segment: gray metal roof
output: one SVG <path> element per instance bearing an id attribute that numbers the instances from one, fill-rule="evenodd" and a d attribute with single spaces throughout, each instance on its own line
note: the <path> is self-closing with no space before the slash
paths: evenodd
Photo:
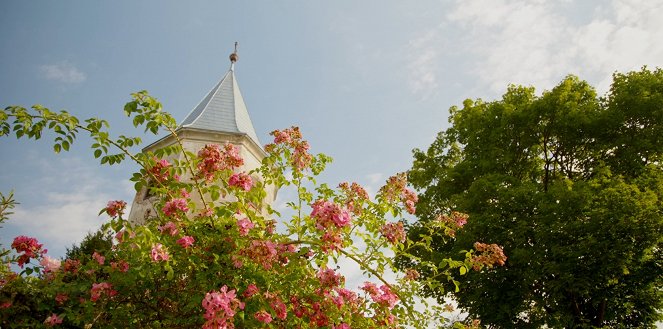
<path id="1" fill-rule="evenodd" d="M 261 145 L 253 126 L 234 74 L 233 65 L 230 69 L 223 77 L 201 101 L 187 116 L 181 124 L 181 127 L 185 127 L 208 130 L 235 133 L 242 133 L 246 134 L 259 146 Z"/>

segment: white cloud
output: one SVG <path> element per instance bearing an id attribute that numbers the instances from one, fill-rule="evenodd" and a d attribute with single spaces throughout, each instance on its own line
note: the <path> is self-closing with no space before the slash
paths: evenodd
<path id="1" fill-rule="evenodd" d="M 411 41 L 409 45 L 411 59 L 408 65 L 408 70 L 409 74 L 408 79 L 409 89 L 415 94 L 420 95 L 424 100 L 434 94 L 438 88 L 437 76 L 436 72 L 438 71 L 437 63 L 439 60 L 439 53 L 434 40 L 437 36 L 436 29 L 428 31 Z"/>
<path id="2" fill-rule="evenodd" d="M 25 235 L 35 237 L 48 249 L 51 256 L 59 257 L 64 255 L 65 248 L 81 241 L 88 232 L 95 232 L 109 217 L 97 215 L 109 200 L 124 199 L 130 203 L 133 193 L 127 189 L 127 181 L 115 181 L 99 175 L 99 170 L 105 170 L 109 168 L 101 168 L 95 163 L 87 163 L 76 157 L 69 157 L 38 159 L 29 154 L 25 157 L 26 169 L 33 172 L 34 178 L 15 186 L 17 205 L 13 214 L 0 231 L 0 239 L 6 248 L 16 235 Z"/>
<path id="3" fill-rule="evenodd" d="M 583 3 L 514 0 L 509 1 L 476 0 L 472 1 L 458 1 L 448 17 L 466 38 L 460 47 L 472 57 L 471 72 L 479 81 L 477 88 L 487 87 L 492 92 L 501 94 L 509 83 L 537 86 L 538 91 L 553 88 L 566 74 L 576 74 L 598 86 L 600 92 L 605 92 L 614 71 L 625 71 L 637 69 L 642 65 L 659 66 L 663 63 L 663 21 L 657 17 L 663 7 L 663 1 L 636 1 L 614 0 L 607 7 L 598 2 L 590 11 Z"/>
<path id="4" fill-rule="evenodd" d="M 46 65 L 42 65 L 40 68 L 43 77 L 48 80 L 53 80 L 65 83 L 72 84 L 80 83 L 85 81 L 87 77 L 85 73 L 80 70 L 75 66 L 67 61 L 64 61 L 59 63 Z"/>

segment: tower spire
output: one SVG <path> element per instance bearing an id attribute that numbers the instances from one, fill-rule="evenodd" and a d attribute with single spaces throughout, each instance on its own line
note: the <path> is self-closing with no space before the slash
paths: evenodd
<path id="1" fill-rule="evenodd" d="M 234 69 L 234 65 L 236 61 L 237 63 L 238 57 L 237 51 L 238 43 L 239 42 L 235 42 L 235 47 L 234 51 L 229 57 L 229 58 L 231 62 L 231 66 L 230 70 L 233 71 Z"/>

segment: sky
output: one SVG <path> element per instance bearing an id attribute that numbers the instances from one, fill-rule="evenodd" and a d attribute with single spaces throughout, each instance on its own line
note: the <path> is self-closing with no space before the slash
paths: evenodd
<path id="1" fill-rule="evenodd" d="M 239 43 L 239 59 L 234 71 L 261 143 L 268 143 L 270 130 L 299 126 L 315 152 L 323 152 L 335 159 L 321 180 L 334 186 L 343 181 L 358 181 L 374 192 L 390 175 L 410 169 L 412 148 L 426 149 L 447 125 L 448 109 L 467 98 L 498 99 L 510 83 L 535 86 L 538 92 L 551 89 L 568 74 L 574 74 L 596 86 L 601 95 L 608 90 L 613 73 L 663 66 L 663 0 L 560 0 L 370 1 L 111 1 L 4 1 L 0 5 L 0 106 L 41 104 L 55 111 L 64 109 L 81 118 L 98 117 L 109 120 L 113 133 L 142 137 L 146 146 L 158 138 L 133 129 L 121 110 L 133 92 L 145 89 L 160 100 L 168 112 L 181 121 L 227 71 L 235 40 Z M 128 163 L 116 167 L 100 166 L 92 155 L 89 140 L 81 136 L 69 152 L 55 155 L 48 135 L 38 142 L 0 137 L 0 192 L 6 194 L 13 190 L 19 206 L 0 232 L 0 243 L 7 248 L 15 235 L 30 235 L 40 240 L 53 256 L 59 256 L 107 219 L 97 215 L 109 200 L 124 199 L 130 203 L 135 193 L 128 179 L 136 167 Z"/>

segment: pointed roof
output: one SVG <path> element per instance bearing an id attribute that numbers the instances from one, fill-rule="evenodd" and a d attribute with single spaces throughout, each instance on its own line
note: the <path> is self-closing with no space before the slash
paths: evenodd
<path id="1" fill-rule="evenodd" d="M 222 132 L 245 134 L 249 137 L 259 146 L 261 145 L 253 126 L 234 74 L 234 63 L 237 59 L 236 52 L 234 58 L 231 54 L 231 66 L 229 70 L 223 77 L 189 114 L 180 125 L 181 128 L 190 128 Z"/>

